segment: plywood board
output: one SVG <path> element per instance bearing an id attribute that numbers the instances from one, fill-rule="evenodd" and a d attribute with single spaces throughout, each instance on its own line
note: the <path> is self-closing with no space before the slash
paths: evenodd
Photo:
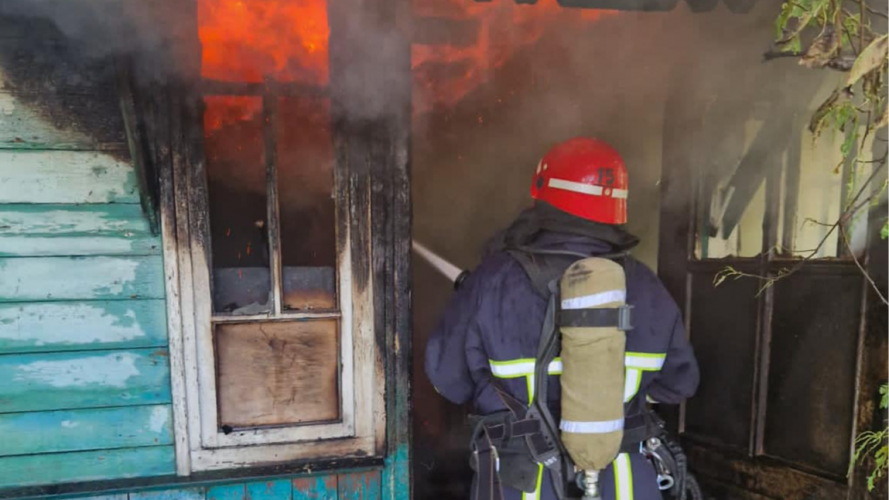
<path id="1" fill-rule="evenodd" d="M 219 412 L 221 425 L 245 427 L 335 420 L 339 415 L 338 367 L 338 326 L 335 319 L 286 323 L 253 323 L 217 325 L 216 336 Z"/>

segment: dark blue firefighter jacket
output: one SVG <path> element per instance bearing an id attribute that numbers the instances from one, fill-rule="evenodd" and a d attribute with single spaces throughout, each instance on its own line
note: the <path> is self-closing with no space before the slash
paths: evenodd
<path id="1" fill-rule="evenodd" d="M 489 414 L 506 409 L 491 384 L 492 377 L 499 377 L 514 397 L 529 403 L 533 390 L 533 367 L 546 306 L 545 299 L 536 294 L 529 279 L 518 262 L 504 251 L 487 256 L 454 294 L 438 327 L 427 344 L 425 366 L 427 375 L 440 395 L 457 404 L 472 402 L 477 414 Z M 695 393 L 699 379 L 698 367 L 691 347 L 686 338 L 679 309 L 653 272 L 642 263 L 629 258 L 624 268 L 627 278 L 627 302 L 635 307 L 632 312 L 633 329 L 626 336 L 625 409 L 636 398 L 646 398 L 651 402 L 677 404 Z M 645 500 L 660 499 L 654 468 L 640 453 L 622 453 L 600 477 L 604 500 Z M 544 232 L 533 246 L 540 248 L 561 249 L 593 255 L 604 255 L 614 251 L 608 243 L 585 236 Z M 537 492 L 530 494 L 504 487 L 505 499 L 556 500 L 549 478 L 540 468 Z M 559 414 L 560 389 L 557 369 L 551 369 L 548 385 L 550 406 L 555 416 Z"/>

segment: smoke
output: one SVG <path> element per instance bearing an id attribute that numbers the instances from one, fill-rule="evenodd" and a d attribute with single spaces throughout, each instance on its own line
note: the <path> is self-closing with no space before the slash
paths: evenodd
<path id="1" fill-rule="evenodd" d="M 0 5 L 0 16 L 8 26 L 6 38 L 25 35 L 29 38 L 63 38 L 82 59 L 106 60 L 111 57 L 123 57 L 136 56 L 141 78 L 161 78 L 176 74 L 182 70 L 181 64 L 190 60 L 185 52 L 174 53 L 175 50 L 185 50 L 185 45 L 179 42 L 189 37 L 188 27 L 193 26 L 194 13 L 189 11 L 183 3 L 159 0 L 142 2 L 119 2 L 107 0 L 4 0 Z"/>
<path id="2" fill-rule="evenodd" d="M 770 49 L 779 2 L 760 2 L 748 15 L 733 14 L 721 4 L 709 13 L 693 13 L 684 1 L 669 13 L 619 13 L 584 21 L 576 9 L 552 18 L 535 43 L 503 42 L 515 49 L 500 67 L 487 69 L 482 83 L 452 107 L 436 107 L 413 118 L 412 146 L 414 237 L 459 267 L 470 269 L 478 263 L 484 242 L 530 204 L 530 179 L 541 156 L 555 143 L 582 134 L 607 140 L 622 154 L 629 171 L 629 230 L 643 240 L 633 255 L 654 268 L 657 263 L 660 219 L 672 215 L 661 211 L 663 177 L 664 163 L 694 169 L 704 189 L 735 180 L 739 200 L 743 179 L 761 190 L 767 175 L 781 175 L 792 143 L 811 152 L 811 138 L 802 133 L 807 119 L 840 75 L 801 68 L 791 59 L 763 62 L 763 53 Z M 422 372 L 422 363 L 415 363 L 418 459 L 428 463 L 452 463 L 460 459 L 464 444 L 458 441 L 461 411 L 436 396 Z M 422 360 L 427 337 L 442 315 L 451 285 L 417 258 L 414 273 L 415 359 Z M 762 199 L 753 188 L 737 207 L 744 231 L 762 231 Z M 418 470 L 417 498 L 434 498 L 435 471 Z M 519 28 L 510 29 L 513 15 L 504 15 L 494 19 L 505 40 L 521 39 Z M 801 193 L 802 203 L 838 203 L 823 193 Z M 814 166 L 833 176 L 829 156 L 808 155 Z M 763 124 L 786 119 L 791 124 L 777 132 Z M 759 161 L 742 162 L 754 142 Z M 504 9 L 510 2 L 501 0 L 490 5 Z M 673 188 L 688 191 L 690 186 L 670 183 Z M 424 98 L 423 89 L 415 89 L 414 98 Z M 512 9 L 541 9 L 541 4 Z M 415 110 L 428 104 L 415 102 Z"/>

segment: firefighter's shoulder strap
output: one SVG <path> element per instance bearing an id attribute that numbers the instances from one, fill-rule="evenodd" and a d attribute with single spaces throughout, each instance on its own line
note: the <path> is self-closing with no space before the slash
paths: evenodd
<path id="1" fill-rule="evenodd" d="M 588 254 L 566 250 L 542 249 L 524 246 L 507 248 L 506 251 L 512 258 L 518 262 L 530 280 L 536 293 L 544 299 L 548 299 L 551 294 L 549 287 L 550 283 L 557 282 L 568 267 L 578 260 L 592 256 Z M 625 262 L 629 255 L 628 251 L 594 256 L 596 257 L 614 260 L 626 266 Z"/>

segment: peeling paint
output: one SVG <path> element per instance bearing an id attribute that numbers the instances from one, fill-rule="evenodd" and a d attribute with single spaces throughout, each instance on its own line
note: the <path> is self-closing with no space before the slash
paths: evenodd
<path id="1" fill-rule="evenodd" d="M 4 279 L 0 281 L 0 301 L 4 300 L 87 299 L 120 298 L 162 298 L 164 293 L 161 256 L 136 257 L 44 257 L 0 259 L 0 271 Z"/>
<path id="2" fill-rule="evenodd" d="M 132 165 L 109 154 L 84 151 L 24 151 L 0 149 L 0 203 L 139 203 L 138 189 Z M 98 178 L 95 174 L 95 167 L 103 168 L 105 173 Z"/>
<path id="3" fill-rule="evenodd" d="M 14 380 L 24 382 L 39 382 L 55 387 L 83 387 L 91 385 L 98 385 L 119 388 L 127 388 L 127 381 L 132 377 L 138 376 L 140 372 L 136 366 L 136 356 L 130 353 L 121 353 L 67 360 L 51 361 L 37 361 L 19 366 Z"/>
<path id="4" fill-rule="evenodd" d="M 43 207 L 26 207 L 14 206 L 0 207 L 0 225 L 4 226 L 3 234 L 21 235 L 30 234 L 85 233 L 95 234 L 131 230 L 148 231 L 148 226 L 140 216 L 141 212 L 136 212 L 138 207 L 129 208 L 124 206 L 102 207 L 95 209 L 84 207 L 74 206 L 70 209 L 39 209 Z M 130 215 L 131 210 L 133 218 L 127 218 L 123 215 Z M 114 216 L 116 211 L 122 215 Z"/>
<path id="5" fill-rule="evenodd" d="M 160 433 L 168 423 L 170 415 L 170 411 L 168 407 L 159 406 L 153 410 L 149 421 L 149 431 L 156 433 Z"/>
<path id="6" fill-rule="evenodd" d="M 84 304 L 78 304 L 65 307 L 64 314 L 66 318 L 79 320 L 78 322 L 89 323 L 92 327 L 87 330 L 82 329 L 72 330 L 59 328 L 54 330 L 47 329 L 36 334 L 29 326 L 40 321 L 54 319 L 42 317 L 43 309 L 33 309 L 24 313 L 23 308 L 13 309 L 0 309 L 0 325 L 5 324 L 15 325 L 16 329 L 0 327 L 0 339 L 23 342 L 31 341 L 38 346 L 57 343 L 76 344 L 123 342 L 145 336 L 145 331 L 139 323 L 136 313 L 131 309 L 125 312 L 122 318 L 109 313 L 101 307 Z M 16 319 L 23 315 L 29 316 L 23 321 Z"/>
<path id="7" fill-rule="evenodd" d="M 75 428 L 79 426 L 79 424 L 80 423 L 69 420 L 63 420 L 61 423 L 61 427 L 66 428 Z"/>
<path id="8" fill-rule="evenodd" d="M 31 256 L 50 255 L 59 255 L 62 248 L 65 255 L 124 254 L 134 253 L 135 248 L 135 241 L 122 238 L 95 237 L 89 238 L 57 238 L 50 237 L 46 238 L 21 236 L 22 237 L 10 237 L 0 236 L 0 255 L 27 255 Z"/>

